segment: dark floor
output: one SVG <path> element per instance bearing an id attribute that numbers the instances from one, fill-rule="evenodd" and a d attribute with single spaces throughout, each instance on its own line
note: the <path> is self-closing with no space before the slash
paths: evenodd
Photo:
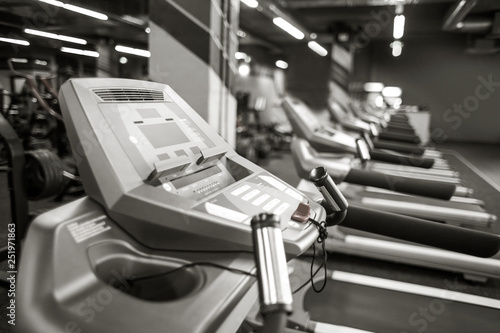
<path id="1" fill-rule="evenodd" d="M 464 158 L 472 167 L 476 172 L 490 180 L 492 184 L 496 184 L 498 192 L 500 189 L 500 144 L 454 143 L 445 143 L 438 146 L 439 150 L 451 150 L 456 152 Z"/>
<path id="2" fill-rule="evenodd" d="M 463 279 L 460 274 L 416 267 L 381 261 L 373 260 L 338 254 L 334 254 L 329 257 L 328 270 L 339 270 L 408 282 L 443 288 L 445 281 L 453 281 L 468 293 L 500 299 L 500 280 L 490 280 L 485 283 L 472 283 Z M 453 155 L 462 169 L 472 168 L 471 180 L 481 178 L 496 184 L 497 188 L 477 189 L 476 193 L 487 198 L 477 196 L 477 198 L 487 201 L 494 212 L 500 215 L 500 208 L 497 204 L 500 200 L 500 193 L 497 189 L 500 185 L 500 147 L 496 145 L 463 145 L 447 144 L 439 149 L 455 149 L 458 154 Z M 331 283 L 323 296 L 307 295 L 306 308 L 312 310 L 311 317 L 316 320 L 325 320 L 332 312 L 350 304 L 342 303 L 341 295 L 336 295 L 338 289 L 346 289 L 336 283 Z M 275 174 L 291 185 L 296 186 L 300 180 L 295 171 L 290 153 L 285 151 L 273 153 L 270 159 L 261 163 L 262 167 Z M 0 239 L 4 244 L 6 236 L 6 225 L 10 220 L 9 208 L 5 173 L 0 173 Z M 8 332 L 6 312 L 7 296 L 6 287 L 0 286 L 0 333 Z M 59 204 L 49 201 L 31 203 L 31 211 L 41 211 Z M 435 327 L 440 328 L 445 320 L 444 316 L 437 319 Z M 409 305 L 404 311 L 413 311 L 417 305 Z M 483 332 L 479 326 L 475 332 Z M 348 323 L 354 319 L 344 318 Z M 479 187 L 488 187 L 486 182 Z M 74 199 L 69 196 L 66 201 Z M 318 308 L 318 301 L 322 306 Z M 440 331 L 444 333 L 453 331 Z M 499 321 L 500 325 L 500 314 L 498 314 Z M 452 332 L 462 332 L 458 330 Z"/>

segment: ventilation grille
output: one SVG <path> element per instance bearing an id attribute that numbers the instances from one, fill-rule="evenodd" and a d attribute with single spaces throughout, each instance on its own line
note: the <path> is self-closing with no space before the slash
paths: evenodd
<path id="1" fill-rule="evenodd" d="M 129 101 L 164 101 L 163 91 L 159 90 L 144 89 L 124 88 L 111 88 L 107 89 L 93 89 L 94 93 L 100 97 L 104 101 L 126 102 Z"/>

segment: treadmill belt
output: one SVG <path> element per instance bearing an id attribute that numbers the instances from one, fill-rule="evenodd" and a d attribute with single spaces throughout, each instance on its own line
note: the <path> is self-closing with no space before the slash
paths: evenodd
<path id="1" fill-rule="evenodd" d="M 407 293 L 330 280 L 325 289 L 319 294 L 310 289 L 306 294 L 304 300 L 304 308 L 309 311 L 312 320 L 361 329 L 379 333 L 479 333 L 498 333 L 500 325 L 500 310 L 496 309 L 462 303 L 457 301 L 441 300 L 437 294 L 435 298 Z M 457 290 L 457 292 L 466 292 L 466 290 Z"/>

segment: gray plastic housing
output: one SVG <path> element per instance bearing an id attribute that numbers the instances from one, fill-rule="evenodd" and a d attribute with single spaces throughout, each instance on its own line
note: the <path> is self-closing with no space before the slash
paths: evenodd
<path id="1" fill-rule="evenodd" d="M 357 155 L 356 137 L 351 136 L 331 127 L 327 124 L 323 124 L 319 121 L 308 107 L 301 100 L 288 96 L 283 100 L 282 105 L 286 115 L 289 120 L 294 132 L 297 136 L 305 139 L 310 142 L 311 146 L 320 151 L 329 152 L 342 152 Z"/>
<path id="2" fill-rule="evenodd" d="M 70 79 L 60 89 L 60 103 L 68 134 L 81 177 L 87 194 L 104 207 L 106 213 L 133 237 L 148 247 L 160 249 L 224 249 L 250 249 L 252 244 L 250 223 L 251 217 L 264 211 L 279 215 L 287 254 L 297 255 L 305 251 L 317 238 L 317 230 L 308 224 L 298 223 L 290 219 L 300 201 L 312 207 L 312 217 L 321 220 L 325 214 L 322 207 L 279 179 L 240 156 L 183 100 L 167 85 L 150 82 L 124 79 L 92 79 Z"/>

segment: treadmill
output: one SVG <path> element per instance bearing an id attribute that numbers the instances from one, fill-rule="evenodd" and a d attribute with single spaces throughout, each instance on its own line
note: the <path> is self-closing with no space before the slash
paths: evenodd
<path id="1" fill-rule="evenodd" d="M 34 220 L 27 235 L 20 265 L 16 299 L 18 316 L 15 328 L 18 333 L 77 332 L 166 332 L 195 332 L 236 331 L 255 302 L 257 296 L 254 277 L 232 271 L 237 270 L 252 273 L 255 267 L 250 224 L 253 216 L 263 212 L 273 213 L 279 220 L 286 254 L 290 259 L 306 251 L 318 237 L 318 230 L 307 221 L 309 217 L 323 221 L 326 212 L 320 205 L 284 182 L 240 156 L 184 101 L 169 87 L 162 84 L 134 80 L 89 78 L 69 80 L 60 89 L 61 108 L 80 174 L 88 196 L 41 215 Z"/>
<path id="2" fill-rule="evenodd" d="M 487 234 L 466 232 L 459 228 L 431 223 L 394 214 L 376 212 L 362 207 L 349 206 L 331 179 L 318 169 L 315 181 L 323 196 L 321 204 L 238 155 L 215 131 L 168 86 L 151 82 L 120 79 L 71 79 L 60 88 L 61 108 L 87 196 L 41 215 L 34 220 L 25 239 L 17 284 L 16 306 L 18 316 L 14 332 L 33 333 L 91 332 L 95 333 L 178 332 L 241 332 L 242 323 L 254 306 L 257 296 L 254 274 L 255 265 L 252 235 L 257 215 L 272 213 L 272 228 L 264 227 L 260 231 L 262 238 L 267 233 L 279 234 L 283 241 L 283 255 L 289 260 L 305 252 L 321 236 L 310 220 L 342 223 L 346 227 L 381 233 L 424 244 L 484 257 L 492 256 L 500 250 L 500 240 Z M 369 332 L 313 322 L 308 332 L 322 332 L 334 328 L 344 332 Z M 448 239 L 448 233 L 459 239 L 470 236 L 472 246 L 464 246 Z M 426 229 L 421 233 L 405 233 L 418 226 Z M 269 276 L 275 271 L 276 262 L 269 261 Z M 395 221 L 407 227 L 400 230 L 393 228 Z M 372 214 L 377 223 L 372 223 L 364 214 Z M 256 222 L 264 224 L 268 222 L 264 219 Z M 274 244 L 263 245 L 274 249 Z"/>

